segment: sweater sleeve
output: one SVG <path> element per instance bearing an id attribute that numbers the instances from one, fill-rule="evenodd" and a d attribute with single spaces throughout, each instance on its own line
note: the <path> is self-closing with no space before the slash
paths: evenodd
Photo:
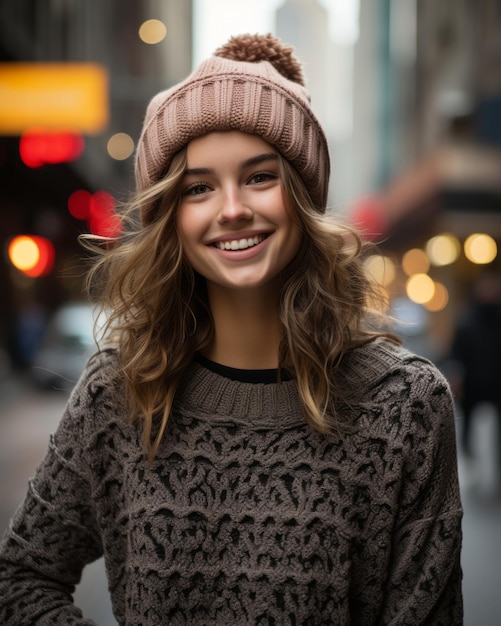
<path id="1" fill-rule="evenodd" d="M 461 525 L 462 514 L 457 473 L 456 438 L 453 403 L 448 385 L 440 373 L 431 365 L 420 362 L 413 373 L 410 394 L 405 403 L 403 425 L 404 472 L 399 501 L 399 515 L 395 529 L 390 568 L 386 586 L 386 594 L 380 621 L 380 625 L 439 626 L 460 626 L 463 622 L 460 555 L 462 538 Z"/>
<path id="2" fill-rule="evenodd" d="M 0 623 L 5 626 L 64 624 L 69 625 L 92 625 L 93 621 L 83 618 L 81 611 L 74 605 L 72 595 L 85 565 L 101 556 L 102 550 L 100 535 L 92 500 L 90 482 L 86 474 L 84 453 L 86 431 L 90 417 L 89 386 L 90 372 L 96 369 L 89 365 L 72 394 L 55 435 L 51 437 L 47 454 L 30 482 L 26 497 L 11 521 L 0 545 Z"/>

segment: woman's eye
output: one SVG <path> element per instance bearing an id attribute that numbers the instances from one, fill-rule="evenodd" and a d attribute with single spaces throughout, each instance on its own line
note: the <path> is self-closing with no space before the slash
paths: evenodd
<path id="1" fill-rule="evenodd" d="M 188 187 L 184 193 L 186 194 L 184 195 L 190 195 L 194 196 L 198 195 L 202 195 L 208 191 L 209 190 L 209 186 L 207 184 L 203 183 L 194 183 Z"/>
<path id="2" fill-rule="evenodd" d="M 270 172 L 260 172 L 256 174 L 255 174 L 250 178 L 249 183 L 252 184 L 261 184 L 277 178 L 277 175 Z"/>

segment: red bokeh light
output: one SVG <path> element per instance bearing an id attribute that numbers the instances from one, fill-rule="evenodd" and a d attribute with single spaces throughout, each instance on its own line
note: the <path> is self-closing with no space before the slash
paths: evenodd
<path id="1" fill-rule="evenodd" d="M 374 241 L 382 238 L 386 230 L 385 206 L 382 200 L 376 195 L 371 195 L 359 199 L 351 208 L 348 216 L 351 223 L 360 233 L 363 238 L 370 241 Z"/>
<path id="2" fill-rule="evenodd" d="M 91 210 L 92 198 L 92 194 L 85 190 L 77 190 L 71 194 L 68 200 L 68 209 L 71 215 L 77 219 L 82 220 L 86 220 L 89 216 Z"/>
<path id="3" fill-rule="evenodd" d="M 114 238 L 119 235 L 121 228 L 121 221 L 115 211 L 115 200 L 112 195 L 104 191 L 99 191 L 93 194 L 92 198 L 90 214 L 88 221 L 91 232 L 96 235 Z"/>
<path id="4" fill-rule="evenodd" d="M 47 131 L 40 129 L 33 129 L 25 132 L 20 139 L 19 148 L 21 159 L 26 166 L 33 168 L 37 168 L 47 164 L 54 164 L 73 161 L 79 158 L 83 152 L 85 146 L 83 136 L 74 133 L 66 132 Z"/>
<path id="5" fill-rule="evenodd" d="M 89 226 L 90 231 L 95 235 L 114 238 L 118 236 L 122 229 L 122 224 L 120 219 L 115 210 L 116 203 L 114 197 L 106 191 L 98 191 L 93 194 L 85 190 L 77 190 L 71 194 L 68 200 L 68 209 L 71 215 L 77 219 L 86 220 Z"/>

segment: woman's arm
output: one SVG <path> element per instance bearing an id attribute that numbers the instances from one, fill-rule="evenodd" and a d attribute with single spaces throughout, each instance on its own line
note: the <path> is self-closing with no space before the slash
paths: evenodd
<path id="1" fill-rule="evenodd" d="M 95 623 L 83 618 L 80 610 L 74 606 L 72 595 L 86 564 L 98 558 L 102 552 L 100 536 L 93 507 L 91 490 L 84 463 L 86 404 L 85 395 L 86 381 L 85 373 L 73 394 L 55 436 L 51 437 L 48 453 L 30 482 L 25 500 L 13 518 L 0 544 L 0 623 L 4 626 L 42 625 L 46 624 L 89 625 Z"/>
<path id="2" fill-rule="evenodd" d="M 405 421 L 404 447 L 406 456 L 400 501 L 398 525 L 395 529 L 390 570 L 385 589 L 385 601 L 379 623 L 384 625 L 441 626 L 457 626 L 463 623 L 460 556 L 462 539 L 461 524 L 462 515 L 457 472 L 456 439 L 453 403 L 448 386 L 441 374 L 431 366 L 417 367 L 409 402 L 405 409 L 409 417 Z"/>

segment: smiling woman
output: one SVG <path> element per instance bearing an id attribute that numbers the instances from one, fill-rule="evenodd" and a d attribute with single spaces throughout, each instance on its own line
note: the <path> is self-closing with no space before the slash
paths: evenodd
<path id="1" fill-rule="evenodd" d="M 86 242 L 99 255 L 89 275 L 90 292 L 106 315 L 104 336 L 72 394 L 59 427 L 0 548 L 0 622 L 5 625 L 42 624 L 90 624 L 73 604 L 72 592 L 85 564 L 104 554 L 114 613 L 120 625 L 194 624 L 213 625 L 298 624 L 452 626 L 462 623 L 461 574 L 461 511 L 457 475 L 453 403 L 446 380 L 430 362 L 403 349 L 397 339 L 385 331 L 388 320 L 374 307 L 380 292 L 364 270 L 365 247 L 356 233 L 326 214 L 330 161 L 325 134 L 309 102 L 301 67 L 291 48 L 270 35 L 243 35 L 229 40 L 182 82 L 156 95 L 148 106 L 136 156 L 137 191 L 122 215 L 124 229 L 116 236 Z"/>
<path id="2" fill-rule="evenodd" d="M 191 141 L 187 148 L 187 167 L 183 184 L 183 191 L 177 217 L 177 228 L 184 255 L 195 271 L 205 278 L 210 308 L 218 309 L 213 300 L 225 293 L 221 288 L 242 290 L 252 288 L 254 303 L 259 299 L 268 304 L 280 285 L 280 274 L 296 255 L 301 240 L 300 227 L 289 210 L 285 207 L 277 153 L 265 142 L 257 136 L 234 131 L 211 133 Z M 278 367 L 278 354 L 274 366 Z"/>

